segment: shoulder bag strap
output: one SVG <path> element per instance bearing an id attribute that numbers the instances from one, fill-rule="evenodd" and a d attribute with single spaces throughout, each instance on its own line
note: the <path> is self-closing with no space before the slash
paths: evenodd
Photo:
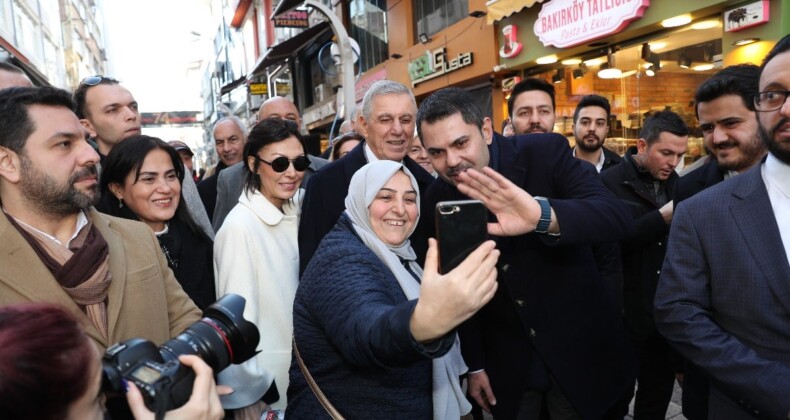
<path id="1" fill-rule="evenodd" d="M 334 406 L 329 401 L 320 389 L 305 365 L 301 357 L 294 337 L 292 337 L 292 341 L 294 352 L 301 370 L 312 391 L 328 414 L 335 420 L 344 420 L 344 418 Z"/>

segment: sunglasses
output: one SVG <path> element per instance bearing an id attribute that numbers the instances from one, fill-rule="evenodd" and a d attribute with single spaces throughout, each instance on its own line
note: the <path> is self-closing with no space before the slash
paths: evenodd
<path id="1" fill-rule="evenodd" d="M 310 161 L 307 156 L 300 156 L 294 159 L 289 159 L 283 156 L 276 158 L 270 162 L 264 160 L 256 156 L 257 160 L 266 164 L 272 167 L 275 172 L 280 173 L 285 172 L 289 167 L 291 163 L 293 163 L 294 169 L 299 172 L 303 172 L 309 167 Z"/>
<path id="2" fill-rule="evenodd" d="M 80 82 L 80 85 L 91 86 L 95 86 L 101 83 L 102 81 L 107 80 L 114 81 L 114 79 L 107 77 L 99 75 L 94 75 L 96 76 L 91 76 L 84 79 Z"/>

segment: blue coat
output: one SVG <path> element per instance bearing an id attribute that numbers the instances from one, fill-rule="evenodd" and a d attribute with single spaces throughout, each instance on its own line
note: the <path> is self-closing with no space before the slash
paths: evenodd
<path id="1" fill-rule="evenodd" d="M 411 314 L 417 301 L 407 301 L 397 280 L 384 264 L 356 235 L 347 216 L 343 215 L 334 228 L 324 238 L 301 279 L 294 303 L 294 337 L 304 363 L 326 397 L 345 418 L 432 418 L 432 358 L 444 355 L 453 344 L 455 333 L 450 333 L 427 348 L 414 341 L 409 328 Z M 291 363 L 286 417 L 301 419 L 329 418 L 306 381 L 294 356 Z"/>
<path id="2" fill-rule="evenodd" d="M 565 138 L 556 134 L 531 134 L 527 137 L 506 138 L 496 135 L 489 151 L 496 154 L 492 167 L 529 193 L 548 198 L 559 222 L 561 233 L 560 238 L 532 233 L 519 236 L 496 239 L 501 251 L 498 280 L 500 285 L 494 298 L 464 325 L 460 331 L 462 352 L 470 371 L 485 369 L 498 402 L 493 408 L 495 418 L 515 418 L 525 390 L 548 386 L 550 373 L 582 418 L 599 418 L 624 395 L 634 376 L 634 356 L 626 340 L 622 319 L 608 295 L 589 245 L 620 240 L 633 223 L 621 202 L 603 186 L 593 166 L 574 158 Z M 426 200 L 431 205 L 442 200 L 463 198 L 456 188 L 442 179 L 429 188 Z"/>
<path id="3" fill-rule="evenodd" d="M 776 220 L 787 215 L 774 215 L 759 165 L 744 173 L 707 189 L 686 200 L 676 208 L 671 229 L 667 254 L 656 293 L 655 314 L 657 328 L 682 355 L 709 374 L 712 379 L 709 403 L 709 418 L 748 419 L 758 412 L 760 417 L 786 420 L 790 407 L 790 269 Z"/>

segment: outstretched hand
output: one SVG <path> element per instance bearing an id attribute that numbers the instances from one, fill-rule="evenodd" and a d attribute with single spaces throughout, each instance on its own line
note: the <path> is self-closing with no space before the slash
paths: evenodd
<path id="1" fill-rule="evenodd" d="M 497 272 L 495 266 L 500 254 L 492 240 L 484 242 L 453 270 L 444 275 L 439 274 L 438 269 L 439 262 L 437 241 L 431 237 L 429 244 L 420 291 L 420 296 L 411 318 L 410 325 L 412 334 L 418 342 L 426 342 L 437 339 L 449 332 L 475 313 L 493 297 L 498 285 L 496 281 Z"/>
<path id="2" fill-rule="evenodd" d="M 485 167 L 482 172 L 475 169 L 469 169 L 459 174 L 457 187 L 460 192 L 474 199 L 482 201 L 486 208 L 496 216 L 497 222 L 488 224 L 488 233 L 497 236 L 514 236 L 532 232 L 540 219 L 541 211 L 540 206 L 531 195 L 491 168 Z"/>

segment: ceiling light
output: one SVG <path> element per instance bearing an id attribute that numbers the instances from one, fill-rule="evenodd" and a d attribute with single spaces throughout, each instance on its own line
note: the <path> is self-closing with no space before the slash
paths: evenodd
<path id="1" fill-rule="evenodd" d="M 710 70 L 714 68 L 714 65 L 710 63 L 705 63 L 707 64 L 701 64 L 693 67 L 693 70 L 698 71 L 705 71 Z"/>
<path id="2" fill-rule="evenodd" d="M 620 78 L 622 75 L 622 70 L 615 68 L 610 68 L 607 63 L 602 64 L 598 73 L 597 74 L 599 78 L 604 79 L 611 79 Z"/>
<path id="3" fill-rule="evenodd" d="M 555 55 L 553 54 L 551 55 L 546 56 L 536 59 L 536 63 L 539 64 L 552 64 L 557 62 L 559 58 Z"/>
<path id="4" fill-rule="evenodd" d="M 692 29 L 698 30 L 702 30 L 714 28 L 720 26 L 720 22 L 717 20 L 704 20 L 706 21 L 701 21 L 693 23 L 691 26 Z"/>
<path id="5" fill-rule="evenodd" d="M 682 54 L 681 54 L 678 59 L 678 63 L 677 61 L 678 66 L 684 69 L 688 69 L 691 67 L 692 61 L 691 59 Z"/>
<path id="6" fill-rule="evenodd" d="M 561 63 L 564 65 L 570 66 L 571 65 L 576 65 L 581 63 L 581 59 L 577 58 L 573 58 L 571 59 L 567 59 L 562 61 Z"/>
<path id="7" fill-rule="evenodd" d="M 645 74 L 650 77 L 654 77 L 657 73 L 652 67 L 645 70 Z"/>
<path id="8" fill-rule="evenodd" d="M 595 58 L 593 59 L 587 60 L 583 62 L 586 66 L 591 67 L 593 67 L 603 63 L 605 59 L 601 58 Z"/>
<path id="9" fill-rule="evenodd" d="M 661 23 L 662 26 L 666 28 L 682 26 L 691 23 L 692 19 L 691 15 L 687 14 L 683 14 L 678 16 L 663 20 Z"/>
<path id="10" fill-rule="evenodd" d="M 668 43 L 664 42 L 650 42 L 649 44 L 651 51 L 655 51 L 660 50 L 666 47 Z"/>
<path id="11" fill-rule="evenodd" d="M 760 38 L 748 38 L 744 39 L 738 40 L 732 43 L 733 46 L 742 46 L 751 44 L 756 42 L 760 40 Z"/>
<path id="12" fill-rule="evenodd" d="M 554 84 L 558 84 L 562 82 L 564 79 L 564 73 L 563 69 L 557 69 L 556 73 L 552 77 L 552 81 Z"/>

